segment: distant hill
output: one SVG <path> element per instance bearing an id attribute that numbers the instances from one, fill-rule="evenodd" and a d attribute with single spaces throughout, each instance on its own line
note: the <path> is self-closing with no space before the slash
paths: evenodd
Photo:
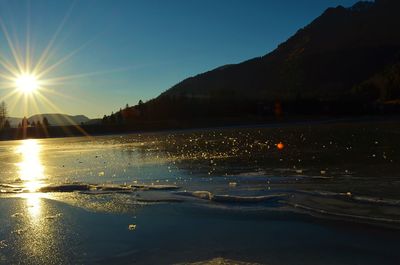
<path id="1" fill-rule="evenodd" d="M 85 123 L 90 121 L 91 120 L 87 117 L 83 115 L 78 115 L 74 116 L 63 114 L 38 114 L 32 116 L 28 118 L 28 120 L 31 124 L 34 120 L 35 122 L 39 121 L 42 122 L 45 116 L 51 126 L 63 126 L 76 125 L 80 125 L 81 123 Z M 12 127 L 17 127 L 20 122 L 21 122 L 22 118 L 15 118 L 12 117 L 8 118 Z"/>
<path id="2" fill-rule="evenodd" d="M 40 114 L 29 117 L 29 122 L 38 121 L 42 121 L 44 117 L 46 117 L 50 125 L 55 126 L 79 125 L 82 123 L 88 122 L 90 119 L 87 117 L 83 115 L 78 115 L 74 116 L 63 114 Z"/>
<path id="3" fill-rule="evenodd" d="M 286 104 L 295 109 L 298 105 L 319 102 L 319 107 L 315 111 L 322 109 L 323 104 L 330 102 L 333 108 L 339 109 L 344 101 L 358 101 L 362 106 L 395 101 L 400 98 L 400 30 L 400 0 L 378 0 L 374 2 L 362 1 L 349 8 L 342 7 L 330 8 L 308 25 L 300 30 L 271 53 L 238 64 L 222 66 L 210 71 L 184 80 L 142 106 L 141 110 L 148 118 L 159 119 L 181 116 L 187 117 L 212 115 L 235 115 L 248 112 L 253 113 L 259 110 L 258 104 L 263 105 L 274 102 L 290 102 Z M 348 108 L 357 107 L 353 104 L 348 104 Z"/>

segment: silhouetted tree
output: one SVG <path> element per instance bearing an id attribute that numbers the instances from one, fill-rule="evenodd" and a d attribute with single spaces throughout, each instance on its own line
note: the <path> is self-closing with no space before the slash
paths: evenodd
<path id="1" fill-rule="evenodd" d="M 112 111 L 112 115 L 111 113 L 109 120 L 111 124 L 115 124 L 116 122 L 116 118 L 114 113 Z"/>
<path id="2" fill-rule="evenodd" d="M 118 124 L 123 124 L 124 120 L 122 113 L 122 109 L 120 109 L 118 113 L 116 115 L 116 120 Z"/>
<path id="3" fill-rule="evenodd" d="M 42 128 L 42 124 L 39 120 L 35 122 L 37 123 L 34 125 L 34 126 L 39 129 Z"/>
<path id="4" fill-rule="evenodd" d="M 7 107 L 4 101 L 2 103 L 1 101 L 0 108 L 0 129 L 4 127 L 5 125 L 5 124 L 7 117 Z"/>
<path id="5" fill-rule="evenodd" d="M 105 115 L 104 115 L 102 120 L 102 124 L 104 125 L 108 124 L 108 117 Z"/>
<path id="6" fill-rule="evenodd" d="M 29 126 L 29 122 L 27 118 L 25 117 L 24 117 L 21 122 L 21 126 L 24 130 L 25 129 Z"/>
<path id="7" fill-rule="evenodd" d="M 142 100 L 139 100 L 137 107 L 139 114 L 140 117 L 143 117 L 144 113 L 144 108 L 145 106 Z"/>
<path id="8" fill-rule="evenodd" d="M 49 123 L 47 117 L 44 117 L 42 123 L 43 123 L 43 127 L 47 128 L 48 127 L 51 125 Z"/>
<path id="9" fill-rule="evenodd" d="M 9 120 L 6 120 L 4 124 L 4 128 L 6 129 L 10 129 L 11 127 Z"/>

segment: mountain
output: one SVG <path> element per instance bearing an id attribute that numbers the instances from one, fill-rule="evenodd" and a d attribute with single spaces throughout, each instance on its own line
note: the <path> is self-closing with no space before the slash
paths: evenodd
<path id="1" fill-rule="evenodd" d="M 345 102 L 357 101 L 363 106 L 392 101 L 400 98 L 400 82 L 392 79 L 400 74 L 400 20 L 397 16 L 400 12 L 400 0 L 377 0 L 374 2 L 362 1 L 349 8 L 340 6 L 327 9 L 324 13 L 268 54 L 237 64 L 223 66 L 184 80 L 163 93 L 158 97 L 144 104 L 142 108 L 149 118 L 164 118 L 179 115 L 190 117 L 192 115 L 202 116 L 205 112 L 212 116 L 235 112 L 258 111 L 250 105 L 282 102 L 294 109 L 299 105 L 311 102 L 322 105 L 326 103 L 337 109 Z M 348 108 L 355 108 L 355 104 L 349 103 Z M 200 107 L 208 103 L 208 107 Z M 240 106 L 241 102 L 247 107 Z M 219 108 L 214 106 L 220 104 Z"/>
<path id="2" fill-rule="evenodd" d="M 51 126 L 62 126 L 79 125 L 83 123 L 87 122 L 91 119 L 83 115 L 78 115 L 74 116 L 63 114 L 38 114 L 28 118 L 28 119 L 31 124 L 34 120 L 35 122 L 39 121 L 42 122 L 45 117 L 46 117 L 48 121 Z"/>
<path id="3" fill-rule="evenodd" d="M 46 117 L 48 121 L 51 126 L 62 126 L 79 125 L 83 123 L 89 122 L 90 120 L 89 118 L 83 115 L 78 115 L 74 116 L 63 114 L 39 114 L 31 116 L 27 119 L 30 123 L 39 121 L 42 122 L 45 117 Z M 11 127 L 17 127 L 18 125 L 22 120 L 22 118 L 18 118 L 10 117 L 6 119 L 8 119 L 10 123 Z"/>

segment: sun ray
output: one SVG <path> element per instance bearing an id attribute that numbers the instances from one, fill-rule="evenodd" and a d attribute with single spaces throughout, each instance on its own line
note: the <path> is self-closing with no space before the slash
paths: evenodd
<path id="1" fill-rule="evenodd" d="M 27 16 L 26 29 L 26 34 L 25 53 L 25 72 L 29 72 L 29 71 L 31 68 L 31 47 L 30 43 L 31 35 L 31 23 L 30 25 L 31 17 L 31 5 L 30 1 L 27 1 L 27 8 L 26 6 L 27 11 L 26 18 Z"/>
<path id="2" fill-rule="evenodd" d="M 119 72 L 128 71 L 133 69 L 133 67 L 122 67 L 115 69 L 107 70 L 92 72 L 85 73 L 72 75 L 62 76 L 53 78 L 43 79 L 42 80 L 43 82 L 47 82 L 53 84 L 57 84 L 57 82 L 65 81 L 70 80 L 88 77 L 94 76 L 107 74 Z"/>
<path id="3" fill-rule="evenodd" d="M 65 53 L 60 56 L 54 52 L 58 49 L 59 42 L 63 43 L 66 39 L 61 35 L 70 19 L 73 10 L 77 1 L 73 1 L 66 11 L 55 31 L 50 37 L 45 47 L 38 56 L 34 55 L 36 48 L 32 46 L 31 31 L 31 4 L 28 0 L 26 7 L 26 29 L 25 40 L 19 40 L 18 36 L 20 36 L 13 26 L 0 16 L 0 27 L 9 48 L 9 52 L 4 56 L 0 55 L 0 89 L 11 89 L 8 93 L 1 91 L 1 100 L 9 100 L 9 108 L 12 110 L 19 108 L 19 112 L 26 116 L 35 111 L 39 113 L 44 110 L 53 110 L 57 113 L 63 113 L 61 109 L 52 100 L 51 95 L 77 100 L 74 97 L 66 95 L 53 87 L 61 84 L 64 85 L 67 81 L 87 77 L 131 70 L 134 67 L 124 67 L 115 69 L 53 77 L 56 69 L 94 42 L 100 33 L 68 53 Z M 80 125 L 73 125 L 83 135 L 91 137 Z M 62 130 L 67 130 L 76 131 L 72 126 L 67 126 Z M 70 123 L 74 124 L 73 120 L 67 118 Z"/>
<path id="4" fill-rule="evenodd" d="M 1 101 L 5 101 L 9 98 L 15 95 L 19 96 L 20 94 L 17 92 L 19 91 L 13 90 L 1 98 Z"/>
<path id="5" fill-rule="evenodd" d="M 3 90 L 8 90 L 14 88 L 15 86 L 13 83 L 9 82 L 0 82 L 0 89 Z"/>
<path id="6" fill-rule="evenodd" d="M 58 92 L 54 90 L 50 89 L 46 87 L 41 87 L 41 90 L 43 93 L 50 94 L 60 97 L 67 99 L 75 100 L 76 98 L 72 96 Z"/>
<path id="7" fill-rule="evenodd" d="M 18 93 L 16 93 L 16 97 L 15 98 L 9 106 L 10 111 L 14 111 L 14 110 L 19 102 L 21 97 L 22 97 L 22 95 Z"/>
<path id="8" fill-rule="evenodd" d="M 79 47 L 65 56 L 63 57 L 55 63 L 48 67 L 47 67 L 39 72 L 37 72 L 38 79 L 44 76 L 52 71 L 57 67 L 64 63 L 83 49 L 87 47 L 86 46 L 92 42 L 94 40 L 89 40 Z M 35 70 L 32 71 L 35 73 Z"/>
<path id="9" fill-rule="evenodd" d="M 41 99 L 58 112 L 63 112 L 60 109 L 45 97 L 39 93 L 35 94 L 40 97 L 41 97 Z M 78 125 L 73 125 L 76 129 L 85 136 L 91 138 L 91 137 L 83 128 Z M 66 119 L 72 124 L 74 124 L 74 122 L 73 120 L 66 116 Z"/>
<path id="10" fill-rule="evenodd" d="M 36 113 L 40 113 L 41 112 L 39 107 L 37 103 L 35 95 L 31 95 L 31 102 L 36 111 Z M 49 136 L 48 129 L 47 127 L 43 126 L 42 127 L 42 128 L 44 132 L 46 137 L 48 137 Z M 40 94 L 40 92 L 37 93 Z M 37 97 L 37 94 L 36 95 Z"/>
<path id="11" fill-rule="evenodd" d="M 11 81 L 11 82 L 15 80 L 15 78 L 11 76 L 4 74 L 0 73 L 0 77 L 7 80 Z"/>
<path id="12" fill-rule="evenodd" d="M 2 18 L 0 16 L 0 26 L 6 39 L 8 45 L 11 51 L 18 68 L 20 71 L 24 69 L 21 59 L 18 54 L 10 36 L 6 26 Z"/>
<path id="13" fill-rule="evenodd" d="M 63 18 L 60 24 L 53 35 L 48 44 L 42 53 L 38 61 L 35 66 L 32 70 L 33 73 L 37 73 L 42 71 L 43 66 L 45 65 L 48 60 L 50 52 L 53 47 L 55 42 L 68 20 L 70 16 L 75 5 L 76 1 L 74 1 L 69 8 Z"/>
<path id="14" fill-rule="evenodd" d="M 35 109 L 36 113 L 40 113 L 41 112 L 36 100 L 36 97 L 34 96 L 31 97 L 31 102 L 34 109 Z"/>
<path id="15" fill-rule="evenodd" d="M 4 69 L 5 69 L 10 73 L 14 75 L 16 75 L 18 73 L 18 69 L 13 66 L 12 63 L 11 63 L 6 59 L 2 56 L 0 54 L 0 61 L 1 67 L 2 65 Z"/>

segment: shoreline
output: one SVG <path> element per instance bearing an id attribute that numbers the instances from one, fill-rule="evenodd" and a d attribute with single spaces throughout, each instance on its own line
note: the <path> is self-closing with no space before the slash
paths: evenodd
<path id="1" fill-rule="evenodd" d="M 220 120 L 206 121 L 202 121 L 193 123 L 186 121 L 168 121 L 141 123 L 133 125 L 116 125 L 112 126 L 106 125 L 54 126 L 48 126 L 47 131 L 48 135 L 36 136 L 37 129 L 31 127 L 27 128 L 27 137 L 17 137 L 20 133 L 17 128 L 12 128 L 0 133 L 0 142 L 7 141 L 30 139 L 51 139 L 77 137 L 111 136 L 148 133 L 184 132 L 191 131 L 205 131 L 214 130 L 256 128 L 286 128 L 294 126 L 300 126 L 348 123 L 357 124 L 368 122 L 378 123 L 387 122 L 396 122 L 400 121 L 400 116 L 396 115 L 390 116 L 375 116 L 317 117 L 312 118 L 308 117 L 299 117 L 287 119 L 239 121 L 235 121 L 226 123 Z"/>

